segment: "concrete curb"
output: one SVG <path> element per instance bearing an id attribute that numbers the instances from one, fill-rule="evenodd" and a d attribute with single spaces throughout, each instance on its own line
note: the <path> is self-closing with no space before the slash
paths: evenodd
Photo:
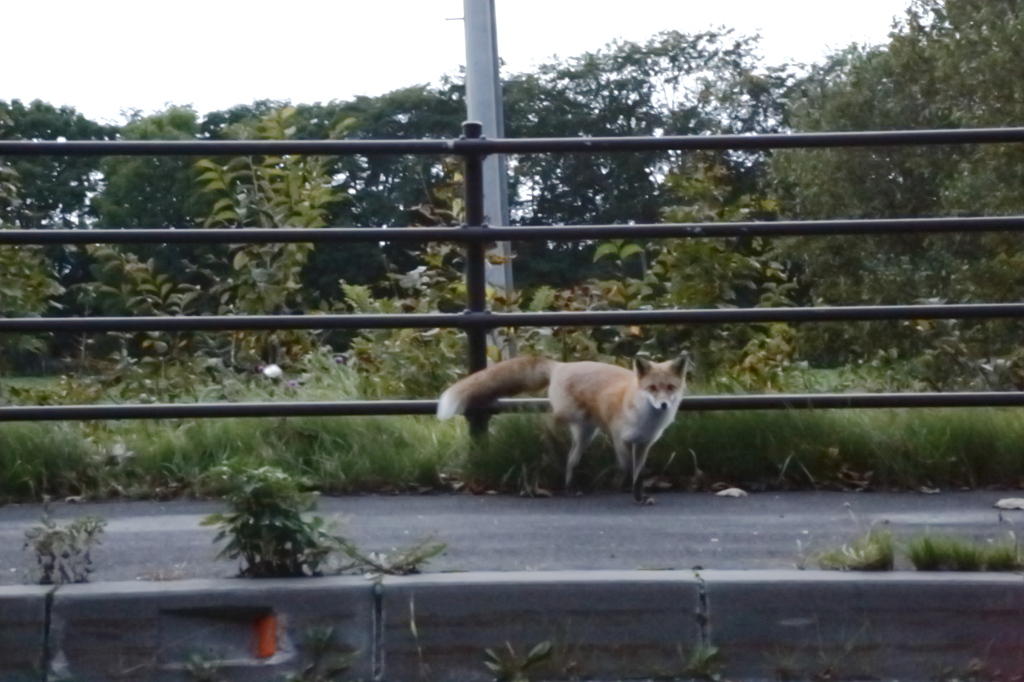
<path id="1" fill-rule="evenodd" d="M 679 652 L 700 646 L 700 581 L 690 572 L 600 571 L 566 571 L 562 572 L 449 574 L 391 578 L 383 580 L 383 680 L 480 681 L 495 679 L 484 665 L 485 648 L 523 656 L 539 643 L 551 642 L 554 655 L 537 673 L 540 678 L 610 679 L 683 673 Z"/>
<path id="2" fill-rule="evenodd" d="M 42 586 L 0 587 L 0 682 L 18 682 L 41 679 L 42 671 L 46 657 L 48 599 L 54 588 Z"/>
<path id="3" fill-rule="evenodd" d="M 870 679 L 937 680 L 967 679 L 1018 680 L 1024 672 L 1024 578 L 1015 574 L 886 572 L 882 573 L 855 573 L 779 571 L 710 571 L 702 571 L 709 625 L 709 640 L 722 651 L 722 675 L 734 679 Z"/>
<path id="4" fill-rule="evenodd" d="M 313 641 L 321 635 L 327 660 L 346 653 L 353 657 L 345 679 L 485 681 L 495 677 L 484 665 L 486 648 L 523 655 L 540 642 L 551 643 L 552 658 L 528 672 L 531 679 L 620 679 L 627 677 L 722 675 L 726 679 L 819 679 L 854 678 L 917 680 L 960 677 L 1019 680 L 1024 668 L 1024 577 L 1009 574 L 881 573 L 876 574 L 786 571 L 582 571 L 430 574 L 370 581 L 357 577 L 281 580 L 196 580 L 162 583 L 99 583 L 50 589 L 32 586 L 0 588 L 0 682 L 125 679 L 184 682 L 195 679 L 185 668 L 196 656 L 222 680 L 282 680 L 314 661 Z"/>

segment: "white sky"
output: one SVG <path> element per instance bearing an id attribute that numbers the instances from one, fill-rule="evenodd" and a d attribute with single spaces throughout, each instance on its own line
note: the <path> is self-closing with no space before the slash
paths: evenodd
<path id="1" fill-rule="evenodd" d="M 71 105 L 92 119 L 118 121 L 126 110 L 156 111 L 170 104 L 192 104 L 200 114 L 266 98 L 305 103 L 380 94 L 414 84 L 435 82 L 444 74 L 455 74 L 465 61 L 461 0 L 289 0 L 281 4 L 233 0 L 180 0 L 163 4 L 147 0 L 0 0 L 0 44 L 6 65 L 0 70 L 0 100 L 43 100 L 55 105 Z M 694 32 L 725 26 L 745 35 L 760 33 L 766 63 L 812 62 L 853 42 L 871 44 L 885 42 L 894 16 L 901 16 L 911 0 L 714 0 L 496 0 L 499 51 L 510 72 L 526 71 L 554 55 L 569 57 L 599 48 L 617 37 L 640 42 L 663 30 Z"/>

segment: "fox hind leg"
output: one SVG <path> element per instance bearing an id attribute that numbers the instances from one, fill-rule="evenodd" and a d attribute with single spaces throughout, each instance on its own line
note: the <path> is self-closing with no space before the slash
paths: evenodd
<path id="1" fill-rule="evenodd" d="M 592 441 L 597 433 L 597 429 L 595 425 L 588 421 L 574 421 L 569 423 L 569 427 L 572 437 L 572 445 L 569 453 L 567 457 L 566 466 L 565 487 L 567 492 L 571 490 L 572 478 L 574 470 L 581 458 L 583 452 Z"/>

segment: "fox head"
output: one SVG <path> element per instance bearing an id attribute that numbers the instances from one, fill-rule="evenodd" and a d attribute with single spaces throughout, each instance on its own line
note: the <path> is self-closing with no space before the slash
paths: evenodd
<path id="1" fill-rule="evenodd" d="M 683 353 L 674 360 L 658 363 L 654 363 L 639 356 L 634 359 L 634 368 L 639 381 L 639 390 L 655 409 L 662 410 L 674 409 L 678 407 L 686 388 L 686 376 L 689 365 L 689 354 Z"/>

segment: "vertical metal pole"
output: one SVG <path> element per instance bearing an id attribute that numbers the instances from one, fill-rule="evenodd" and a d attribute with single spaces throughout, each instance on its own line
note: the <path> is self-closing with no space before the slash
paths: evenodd
<path id="1" fill-rule="evenodd" d="M 464 160 L 465 223 L 462 229 L 471 230 L 483 230 L 485 218 L 484 195 L 483 154 L 467 153 Z M 467 312 L 474 313 L 486 312 L 485 246 L 480 240 L 467 243 L 466 261 Z M 484 329 L 467 329 L 468 355 L 468 369 L 471 374 L 487 367 L 487 334 Z M 469 413 L 470 431 L 476 440 L 486 433 L 489 416 L 485 413 Z M 463 124 L 463 139 L 479 139 L 483 130 L 480 122 L 468 121 Z"/>
<path id="2" fill-rule="evenodd" d="M 466 91 L 467 119 L 481 122 L 483 135 L 493 138 L 504 137 L 504 123 L 501 85 L 499 75 L 499 63 L 494 0 L 464 0 L 466 59 L 465 83 Z M 489 155 L 483 162 L 484 184 L 484 222 L 490 226 L 504 226 L 510 223 L 508 203 L 507 164 L 504 155 Z M 507 299 L 513 295 L 512 250 L 510 242 L 499 242 L 491 255 L 500 257 L 501 267 L 492 267 L 487 276 L 490 284 L 504 291 Z M 515 337 L 503 339 L 507 347 L 503 349 L 508 355 L 516 354 L 511 344 Z"/>

